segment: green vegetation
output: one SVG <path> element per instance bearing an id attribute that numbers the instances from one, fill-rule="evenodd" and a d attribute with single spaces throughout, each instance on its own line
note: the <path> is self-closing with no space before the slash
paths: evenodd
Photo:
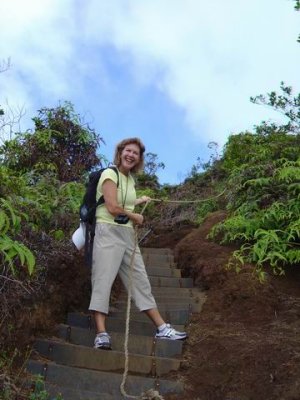
<path id="1" fill-rule="evenodd" d="M 96 153 L 102 139 L 87 125 L 82 122 L 80 116 L 76 114 L 71 103 L 66 102 L 64 105 L 54 108 L 44 108 L 38 111 L 38 116 L 33 118 L 35 125 L 34 132 L 17 133 L 13 139 L 5 142 L 1 148 L 0 156 L 4 165 L 12 170 L 22 174 L 27 172 L 54 173 L 60 181 L 67 182 L 80 179 L 82 175 L 92 168 L 100 164 L 100 160 Z"/>
<path id="2" fill-rule="evenodd" d="M 265 278 L 266 271 L 270 266 L 275 274 L 283 274 L 286 267 L 300 264 L 300 96 L 294 96 L 291 88 L 281 83 L 280 93 L 272 92 L 266 96 L 261 95 L 251 99 L 252 103 L 274 108 L 284 115 L 285 122 L 281 125 L 263 121 L 253 132 L 244 132 L 230 136 L 221 155 L 215 142 L 209 144 L 212 154 L 208 162 L 197 161 L 183 184 L 176 186 L 160 186 L 156 173 L 164 164 L 152 153 L 146 153 L 145 172 L 137 177 L 138 195 L 146 195 L 163 201 L 151 204 L 146 209 L 146 224 L 175 228 L 179 224 L 188 223 L 201 224 L 210 213 L 220 210 L 227 210 L 227 217 L 222 223 L 216 224 L 208 237 L 223 243 L 234 243 L 236 248 L 228 265 L 239 271 L 245 264 L 251 264 L 261 281 Z M 64 246 L 78 222 L 78 210 L 85 189 L 84 185 L 88 172 L 101 165 L 101 158 L 97 154 L 101 139 L 94 131 L 84 124 L 68 102 L 53 109 L 42 108 L 34 119 L 35 127 L 33 132 L 18 133 L 11 139 L 4 141 L 0 149 L 0 253 L 3 302 L 0 307 L 1 320 L 10 322 L 1 326 L 0 335 L 11 336 L 11 324 L 13 313 L 9 306 L 11 298 L 20 298 L 20 304 L 24 294 L 34 296 L 36 286 L 40 288 L 49 267 L 47 257 L 53 257 L 53 253 L 46 254 L 46 250 L 54 244 Z M 36 389 L 31 395 L 31 399 L 49 399 L 41 381 L 37 381 Z M 13 386 L 3 386 L 0 379 L 0 388 L 8 399 L 13 398 Z M 5 371 L 9 370 L 10 359 L 3 356 L 1 360 Z M 168 199 L 180 203 L 167 203 Z M 0 354 L 5 355 L 2 348 Z"/>
<path id="3" fill-rule="evenodd" d="M 42 298 L 41 291 L 47 283 L 45 279 L 60 252 L 64 252 L 65 257 L 72 256 L 66 253 L 72 232 L 78 223 L 78 212 L 85 188 L 84 183 L 86 176 L 90 170 L 101 164 L 100 158 L 97 154 L 101 139 L 95 132 L 82 122 L 69 102 L 56 108 L 40 110 L 34 119 L 35 127 L 34 132 L 16 133 L 12 139 L 5 140 L 4 125 L 0 126 L 0 132 L 3 143 L 0 149 L 0 251 L 1 273 L 0 335 L 2 344 L 6 340 L 14 343 L 12 332 L 15 326 L 16 307 L 21 308 L 25 299 L 27 303 L 31 298 L 34 306 L 34 299 Z M 16 395 L 16 387 L 20 382 L 12 382 L 6 385 L 7 377 L 16 375 L 11 366 L 10 358 L 5 356 L 7 350 L 13 353 L 13 349 L 0 345 L 1 362 L 4 373 L 0 375 L 0 390 L 5 399 L 13 399 Z M 47 391 L 36 388 L 30 399 L 49 399 Z"/>
<path id="4" fill-rule="evenodd" d="M 50 396 L 46 389 L 45 388 L 45 384 L 44 379 L 41 375 L 37 375 L 35 378 L 34 387 L 33 391 L 31 392 L 29 396 L 29 400 L 63 400 L 63 398 L 60 393 L 58 395 L 54 397 Z"/>
<path id="5" fill-rule="evenodd" d="M 13 139 L 5 141 L 0 148 L 0 177 L 1 181 L 0 196 L 0 251 L 2 263 L 8 266 L 13 275 L 17 275 L 19 268 L 25 266 L 30 275 L 34 272 L 35 258 L 33 254 L 23 242 L 28 237 L 31 231 L 49 235 L 59 240 L 70 234 L 70 230 L 77 221 L 77 213 L 84 191 L 83 179 L 89 170 L 100 164 L 100 160 L 96 153 L 101 140 L 95 132 L 81 123 L 80 118 L 74 111 L 71 104 L 67 103 L 54 109 L 43 109 L 38 112 L 38 117 L 34 118 L 35 128 L 34 133 L 17 133 Z"/>
<path id="6" fill-rule="evenodd" d="M 18 132 L 16 128 L 22 116 L 22 110 L 7 110 L 0 104 L 0 256 L 1 274 L 0 331 L 0 397 L 7 400 L 15 399 L 21 393 L 20 398 L 28 398 L 32 400 L 46 400 L 50 398 L 46 390 L 43 378 L 38 375 L 32 392 L 23 394 L 24 382 L 20 360 L 27 359 L 23 348 L 18 350 L 17 330 L 23 329 L 22 322 L 15 320 L 26 302 L 29 311 L 34 308 L 48 282 L 46 278 L 48 273 L 57 274 L 54 261 L 59 246 L 65 258 L 72 256 L 66 250 L 72 232 L 78 223 L 78 212 L 85 188 L 84 184 L 88 174 L 93 169 L 102 166 L 103 157 L 98 154 L 102 139 L 75 111 L 71 103 L 67 102 L 55 108 L 42 108 L 33 119 L 34 125 L 33 131 Z M 285 119 L 282 125 L 264 121 L 251 132 L 243 132 L 230 136 L 221 155 L 216 142 L 208 143 L 212 153 L 208 161 L 197 159 L 184 183 L 177 186 L 159 185 L 157 171 L 165 167 L 156 154 L 147 153 L 145 159 L 145 171 L 137 177 L 137 195 L 146 195 L 163 201 L 149 204 L 146 210 L 146 225 L 175 229 L 183 223 L 201 224 L 209 214 L 219 210 L 227 211 L 227 219 L 213 227 L 208 238 L 226 244 L 233 243 L 236 247 L 228 266 L 239 270 L 249 264 L 262 282 L 269 268 L 276 274 L 284 274 L 286 268 L 298 266 L 300 262 L 300 94 L 294 95 L 291 87 L 281 82 L 279 94 L 274 91 L 250 99 L 255 104 L 276 109 Z M 10 60 L 0 63 L 0 74 L 10 68 Z M 300 0 L 294 0 L 295 11 L 300 11 Z M 179 203 L 167 203 L 168 199 Z M 60 394 L 54 400 L 62 400 Z"/>
<path id="7" fill-rule="evenodd" d="M 3 400 L 21 399 L 38 400 L 63 400 L 62 394 L 58 394 L 54 397 L 49 394 L 45 387 L 45 383 L 44 378 L 40 375 L 36 375 L 34 378 L 33 387 L 30 391 L 30 393 L 22 394 L 22 378 L 19 373 L 17 375 L 14 366 L 14 362 L 16 358 L 20 356 L 19 350 L 15 349 L 12 354 L 8 354 L 8 353 L 4 351 L 0 353 L 0 398 Z"/>
<path id="8" fill-rule="evenodd" d="M 14 210 L 10 202 L 2 198 L 0 198 L 0 251 L 4 264 L 7 264 L 13 275 L 17 275 L 16 267 L 17 263 L 16 258 L 21 266 L 26 266 L 28 270 L 29 275 L 33 274 L 35 263 L 35 258 L 31 251 L 24 244 L 14 240 L 10 237 L 16 235 L 20 231 L 21 225 L 21 216 L 17 214 L 17 210 Z M 27 215 L 23 214 L 24 218 L 29 219 Z"/>
<path id="9" fill-rule="evenodd" d="M 166 226 L 183 219 L 201 223 L 209 213 L 222 209 L 228 210 L 228 219 L 213 228 L 209 238 L 221 238 L 222 243 L 235 243 L 238 247 L 231 262 L 238 270 L 244 263 L 253 263 L 261 278 L 264 274 L 264 267 L 270 265 L 276 273 L 283 273 L 285 266 L 299 263 L 300 257 L 299 245 L 300 141 L 300 95 L 294 96 L 291 89 L 282 82 L 279 94 L 273 91 L 267 95 L 261 95 L 251 98 L 252 103 L 274 108 L 284 115 L 286 122 L 280 125 L 264 121 L 252 132 L 243 132 L 229 137 L 221 157 L 215 142 L 209 144 L 212 154 L 208 162 L 197 161 L 183 184 L 177 187 L 159 186 L 157 171 L 165 165 L 152 153 L 146 153 L 145 172 L 137 177 L 138 194 L 162 199 L 185 200 L 208 200 L 192 204 L 181 204 L 176 206 L 151 204 L 145 212 L 149 221 L 165 217 Z M 30 276 L 36 268 L 35 256 L 27 242 L 30 232 L 42 232 L 59 241 L 69 236 L 77 221 L 77 212 L 84 190 L 83 182 L 89 170 L 101 164 L 97 152 L 101 139 L 93 130 L 83 124 L 70 102 L 53 109 L 42 108 L 34 119 L 35 129 L 33 133 L 19 133 L 0 147 L 0 176 L 2 184 L 0 190 L 0 253 L 2 262 L 15 277 L 19 271 L 25 268 Z M 225 196 L 218 195 L 225 190 Z"/>
<path id="10" fill-rule="evenodd" d="M 232 136 L 228 140 L 219 166 L 227 175 L 226 183 L 227 191 L 227 209 L 230 215 L 224 222 L 216 225 L 210 235 L 211 238 L 222 237 L 222 243 L 236 243 L 240 248 L 234 252 L 230 264 L 238 270 L 246 263 L 253 263 L 260 279 L 264 279 L 266 266 L 270 265 L 275 273 L 283 273 L 286 266 L 300 263 L 300 257 L 300 130 L 300 95 L 293 97 L 292 89 L 281 83 L 282 95 L 272 92 L 266 97 L 260 95 L 251 101 L 273 107 L 285 115 L 287 123 L 279 126 L 271 123 L 264 122 L 256 128 L 254 135 L 247 132 Z"/>

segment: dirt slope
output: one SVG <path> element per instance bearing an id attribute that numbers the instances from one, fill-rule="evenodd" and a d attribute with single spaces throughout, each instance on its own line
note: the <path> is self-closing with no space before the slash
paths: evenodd
<path id="1" fill-rule="evenodd" d="M 176 397 L 170 395 L 167 399 L 198 400 L 300 400 L 300 320 L 300 271 L 296 268 L 288 271 L 285 277 L 276 277 L 270 274 L 265 284 L 260 284 L 255 278 L 250 267 L 239 273 L 223 270 L 232 248 L 220 246 L 206 239 L 207 234 L 213 225 L 225 216 L 221 213 L 215 213 L 198 229 L 190 229 L 188 235 L 185 228 L 183 239 L 178 240 L 181 231 L 177 229 L 177 238 L 174 232 L 169 235 L 165 232 L 158 233 L 151 244 L 174 247 L 179 266 L 188 274 L 192 274 L 197 285 L 207 290 L 207 300 L 201 314 L 194 315 L 188 330 L 191 337 L 185 347 L 185 367 L 180 378 L 185 382 L 187 390 L 184 396 Z"/>
<path id="2" fill-rule="evenodd" d="M 289 271 L 285 277 L 275 277 L 270 274 L 265 284 L 260 284 L 253 275 L 249 267 L 239 274 L 223 269 L 233 248 L 221 246 L 206 239 L 207 234 L 213 225 L 225 216 L 221 213 L 215 213 L 208 218 L 200 228 L 188 225 L 170 229 L 166 228 L 156 229 L 152 237 L 148 239 L 147 246 L 168 247 L 173 248 L 179 265 L 183 269 L 185 274 L 193 276 L 196 285 L 206 290 L 207 300 L 200 315 L 195 313 L 188 329 L 190 337 L 185 347 L 184 356 L 185 360 L 184 368 L 176 379 L 184 380 L 187 390 L 181 397 L 169 397 L 165 400 L 300 400 L 300 270 L 295 268 Z M 16 346 L 23 350 L 33 342 L 35 336 L 49 335 L 57 322 L 61 322 L 66 312 L 72 310 L 81 310 L 86 311 L 89 298 L 89 270 L 83 266 L 83 259 L 76 251 L 66 252 L 54 257 L 48 271 L 47 282 L 42 294 L 21 307 L 16 307 L 13 320 L 18 322 L 12 336 L 9 330 L 1 329 L 1 348 L 7 349 Z M 119 292 L 116 284 L 114 293 Z"/>

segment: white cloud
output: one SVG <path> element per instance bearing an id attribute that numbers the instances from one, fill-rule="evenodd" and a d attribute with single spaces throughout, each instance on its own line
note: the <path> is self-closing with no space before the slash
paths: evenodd
<path id="1" fill-rule="evenodd" d="M 0 95 L 31 105 L 37 103 L 39 98 L 68 98 L 72 93 L 79 92 L 86 96 L 83 80 L 89 75 L 91 81 L 98 82 L 102 79 L 102 85 L 109 85 L 112 77 L 96 55 L 101 46 L 112 46 L 124 56 L 124 68 L 130 69 L 137 85 L 154 85 L 185 111 L 187 123 L 196 136 L 205 141 L 214 140 L 223 143 L 230 133 L 249 128 L 271 113 L 249 103 L 249 96 L 278 89 L 280 81 L 284 80 L 299 90 L 298 76 L 299 64 L 299 46 L 296 42 L 299 16 L 293 9 L 293 3 L 282 0 L 254 0 L 248 3 L 237 0 L 216 0 L 212 2 L 205 0 L 126 0 L 63 0 L 15 0 L 5 1 L 0 2 L 0 18 L 1 34 L 0 53 L 3 58 L 11 56 L 13 63 L 13 70 L 0 77 Z M 90 48 L 85 57 L 81 56 L 84 46 Z"/>
<path id="2" fill-rule="evenodd" d="M 133 74 L 141 83 L 150 81 L 163 91 L 175 102 L 185 110 L 187 120 L 196 135 L 202 135 L 200 128 L 204 119 L 209 122 L 208 139 L 221 140 L 234 131 L 250 128 L 268 114 L 260 108 L 252 105 L 249 101 L 250 96 L 277 89 L 281 80 L 285 80 L 299 90 L 298 78 L 299 62 L 299 46 L 296 42 L 298 25 L 295 19 L 300 17 L 294 12 L 292 5 L 280 0 L 254 1 L 245 3 L 238 0 L 218 1 L 210 2 L 193 0 L 187 1 L 155 0 L 138 2 L 131 0 L 121 6 L 120 2 L 89 3 L 90 7 L 87 26 L 93 27 L 88 36 L 96 41 L 102 36 L 118 49 L 131 53 L 130 66 L 133 70 Z"/>
<path id="3" fill-rule="evenodd" d="M 16 101 L 16 99 L 30 103 L 34 102 L 34 97 L 39 98 L 43 92 L 50 96 L 55 96 L 59 93 L 68 92 L 68 72 L 71 61 L 74 57 L 75 45 L 73 20 L 68 18 L 61 5 L 60 1 L 43 0 L 43 2 L 36 0 L 30 0 L 25 2 L 16 0 L 10 0 L 10 2 L 1 2 L 0 7 L 1 38 L 0 49 L 3 59 L 10 57 L 12 61 L 11 71 L 1 77 L 1 92 L 5 92 L 6 96 Z M 65 2 L 66 10 L 70 10 L 70 1 Z M 16 87 L 20 89 L 15 91 Z"/>

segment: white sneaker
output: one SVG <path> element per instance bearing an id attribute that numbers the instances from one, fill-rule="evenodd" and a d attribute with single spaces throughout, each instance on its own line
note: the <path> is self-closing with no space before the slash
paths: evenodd
<path id="1" fill-rule="evenodd" d="M 186 332 L 180 332 L 175 330 L 170 324 L 166 324 L 166 325 L 162 330 L 158 330 L 158 328 L 155 335 L 155 338 L 163 339 L 178 340 L 183 340 L 187 338 L 187 336 Z"/>
<path id="2" fill-rule="evenodd" d="M 101 332 L 96 335 L 94 342 L 94 348 L 98 349 L 111 350 L 111 339 L 107 332 Z"/>

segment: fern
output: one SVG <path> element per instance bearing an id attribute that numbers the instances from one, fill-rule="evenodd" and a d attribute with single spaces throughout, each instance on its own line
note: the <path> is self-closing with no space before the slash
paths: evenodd
<path id="1" fill-rule="evenodd" d="M 300 179 L 300 166 L 298 165 L 294 165 L 292 166 L 288 166 L 283 168 L 278 171 L 278 179 L 288 183 L 295 181 L 299 181 Z"/>
<path id="2" fill-rule="evenodd" d="M 229 218 L 223 222 L 220 223 L 214 226 L 211 232 L 209 233 L 208 238 L 213 238 L 220 234 L 223 234 L 223 238 L 222 243 L 227 243 L 243 241 L 248 241 L 252 239 L 256 231 L 259 227 L 259 219 L 254 219 L 248 218 L 242 215 L 238 214 Z"/>
<path id="3" fill-rule="evenodd" d="M 300 199 L 300 183 L 291 183 L 293 184 L 289 184 L 287 188 L 288 192 L 292 195 L 297 197 L 297 199 Z"/>
<path id="4" fill-rule="evenodd" d="M 218 209 L 218 204 L 216 199 L 212 199 L 198 205 L 197 210 L 197 218 L 196 222 L 200 224 L 208 214 Z"/>
<path id="5" fill-rule="evenodd" d="M 21 216 L 18 214 L 9 201 L 1 198 L 0 202 L 2 209 L 0 209 L 0 252 L 3 261 L 9 268 L 14 275 L 17 275 L 17 265 L 26 266 L 30 276 L 34 272 L 35 262 L 35 258 L 32 252 L 22 243 L 11 238 L 11 235 L 14 235 L 20 231 L 21 221 Z"/>
<path id="6" fill-rule="evenodd" d="M 11 238 L 6 235 L 0 235 L 0 253 L 2 257 L 4 264 L 7 264 L 13 274 L 13 275 L 17 275 L 17 264 L 18 266 L 17 259 L 21 266 L 26 266 L 30 276 L 34 272 L 35 262 L 35 258 L 32 252 L 23 244 L 17 241 L 12 240 Z"/>
<path id="7" fill-rule="evenodd" d="M 6 211 L 0 209 L 0 233 L 2 234 L 6 234 L 8 231 L 10 227 L 10 223 L 8 215 L 4 212 Z"/>
<path id="8" fill-rule="evenodd" d="M 293 221 L 288 225 L 287 230 L 287 240 L 290 241 L 295 241 L 300 239 L 300 219 Z"/>
<path id="9" fill-rule="evenodd" d="M 245 263 L 253 263 L 260 280 L 264 277 L 264 269 L 266 265 L 270 265 L 276 274 L 282 274 L 287 264 L 297 264 L 299 257 L 300 217 L 300 150 L 299 145 L 291 146 L 292 141 L 298 139 L 284 134 L 272 135 L 270 142 L 270 137 L 245 136 L 245 140 L 257 145 L 252 159 L 245 156 L 246 163 L 236 166 L 231 172 L 228 180 L 227 207 L 230 214 L 227 219 L 213 228 L 209 235 L 210 238 L 218 238 L 223 243 L 235 242 L 241 246 L 233 255 L 228 265 L 237 271 L 241 269 Z M 259 147 L 268 145 L 267 149 L 259 149 Z M 254 154 L 257 149 L 258 154 Z M 239 139 L 243 138 L 240 134 Z"/>
<path id="10" fill-rule="evenodd" d="M 267 186 L 268 186 L 272 183 L 272 179 L 268 177 L 259 177 L 261 178 L 252 179 L 248 180 L 244 183 L 242 187 L 244 188 L 251 187 L 257 188 L 257 187 L 261 188 Z"/>
<path id="11" fill-rule="evenodd" d="M 291 249 L 286 252 L 286 257 L 288 261 L 289 264 L 299 264 L 300 262 L 300 249 Z"/>
<path id="12" fill-rule="evenodd" d="M 85 186 L 76 182 L 69 182 L 60 186 L 58 190 L 58 196 L 56 200 L 56 205 L 62 210 L 66 210 L 73 213 L 77 213 L 81 204 L 85 190 Z"/>

